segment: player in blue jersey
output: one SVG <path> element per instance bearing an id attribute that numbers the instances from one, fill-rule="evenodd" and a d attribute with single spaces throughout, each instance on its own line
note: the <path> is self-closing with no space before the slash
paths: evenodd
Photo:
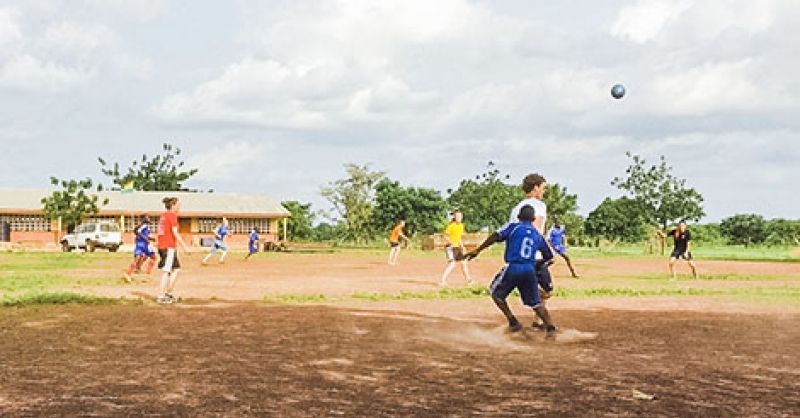
<path id="1" fill-rule="evenodd" d="M 522 326 L 511 311 L 507 303 L 506 298 L 515 288 L 519 290 L 524 305 L 532 308 L 536 314 L 544 323 L 543 327 L 551 336 L 556 330 L 546 308 L 541 302 L 537 285 L 538 281 L 535 267 L 537 251 L 541 253 L 543 262 L 552 261 L 553 255 L 545 240 L 533 225 L 535 217 L 535 209 L 530 205 L 524 205 L 519 212 L 518 218 L 519 222 L 509 224 L 499 231 L 492 234 L 475 250 L 465 255 L 468 260 L 475 258 L 482 251 L 497 242 L 506 242 L 504 258 L 506 265 L 497 275 L 490 286 L 490 292 L 493 300 L 509 322 L 509 331 L 514 332 L 522 330 Z"/>
<path id="2" fill-rule="evenodd" d="M 134 229 L 135 237 L 134 259 L 124 276 L 126 282 L 131 282 L 131 276 L 134 270 L 138 271 L 145 260 L 149 258 L 150 260 L 147 269 L 147 275 L 151 274 L 156 261 L 155 252 L 150 249 L 149 245 L 150 241 L 155 241 L 150 236 L 151 231 L 150 226 L 150 221 L 149 217 L 145 216 L 140 224 Z"/>
<path id="3" fill-rule="evenodd" d="M 567 241 L 565 227 L 560 223 L 559 219 L 554 217 L 554 224 L 548 234 L 548 240 L 554 251 L 565 260 L 573 278 L 577 278 L 579 277 L 576 273 L 567 254 Z"/>
<path id="4" fill-rule="evenodd" d="M 251 231 L 249 235 L 248 248 L 249 251 L 245 258 L 246 261 L 249 257 L 258 252 L 258 244 L 260 239 L 259 232 L 258 228 L 254 227 Z"/>
<path id="5" fill-rule="evenodd" d="M 224 241 L 229 232 L 229 224 L 227 218 L 223 218 L 221 223 L 215 231 L 214 243 L 208 255 L 201 261 L 204 266 L 208 263 L 209 259 L 213 257 L 217 251 L 221 251 L 221 255 L 219 260 L 219 264 L 223 264 L 228 250 L 227 246 Z"/>

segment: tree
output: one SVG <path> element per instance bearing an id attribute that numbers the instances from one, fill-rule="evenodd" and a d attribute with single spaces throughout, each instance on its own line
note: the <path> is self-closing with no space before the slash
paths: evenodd
<path id="1" fill-rule="evenodd" d="M 787 245 L 800 246 L 800 221 L 783 219 L 773 219 L 768 221 L 766 227 L 766 243 L 770 245 Z"/>
<path id="2" fill-rule="evenodd" d="M 287 221 L 287 232 L 291 240 L 305 240 L 312 239 L 314 235 L 314 230 L 312 226 L 315 216 L 311 209 L 311 203 L 304 204 L 297 201 L 285 201 L 281 203 L 290 213 L 290 217 Z"/>
<path id="3" fill-rule="evenodd" d="M 732 244 L 742 244 L 746 246 L 763 243 L 767 237 L 767 224 L 763 216 L 754 214 L 739 214 L 723 219 L 720 225 L 720 231 L 728 240 Z"/>
<path id="4" fill-rule="evenodd" d="M 636 200 L 625 197 L 615 199 L 607 198 L 587 216 L 585 223 L 586 233 L 597 238 L 602 238 L 614 241 L 637 242 L 646 237 L 646 220 L 643 215 L 642 203 Z"/>
<path id="5" fill-rule="evenodd" d="M 426 188 L 402 187 L 398 182 L 383 178 L 376 186 L 375 207 L 373 214 L 373 225 L 376 231 L 389 231 L 401 217 L 406 220 L 406 231 L 410 234 L 418 233 L 429 234 L 439 231 L 443 228 L 447 212 L 447 203 L 438 191 Z"/>
<path id="6" fill-rule="evenodd" d="M 56 187 L 60 186 L 62 190 L 56 190 L 48 197 L 41 199 L 45 216 L 51 220 L 56 220 L 60 218 L 63 225 L 67 226 L 67 230 L 72 230 L 72 227 L 79 224 L 85 217 L 95 215 L 99 212 L 100 206 L 108 204 L 108 199 L 105 199 L 101 202 L 96 194 L 91 190 L 94 188 L 97 193 L 103 190 L 101 185 L 93 186 L 93 181 L 89 178 L 82 180 L 61 180 L 55 177 L 51 177 L 51 184 Z"/>
<path id="7" fill-rule="evenodd" d="M 320 194 L 329 201 L 335 210 L 344 221 L 346 226 L 344 234 L 341 238 L 347 240 L 352 240 L 359 244 L 373 238 L 372 222 L 375 188 L 376 184 L 384 178 L 385 172 L 371 171 L 368 165 L 345 164 L 346 178 L 330 182 L 328 186 L 321 189 Z"/>
<path id="8" fill-rule="evenodd" d="M 101 167 L 101 173 L 110 178 L 113 184 L 120 188 L 132 182 L 134 190 L 153 191 L 190 191 L 183 186 L 184 182 L 197 173 L 197 169 L 184 170 L 185 162 L 178 160 L 182 152 L 180 148 L 164 142 L 162 146 L 162 153 L 151 158 L 144 154 L 141 159 L 132 161 L 126 172 L 121 172 L 119 163 L 108 164 L 103 158 L 97 157 Z"/>
<path id="9" fill-rule="evenodd" d="M 692 188 L 686 187 L 686 180 L 677 178 L 671 174 L 672 167 L 667 165 L 665 157 L 661 155 L 659 164 L 647 167 L 646 160 L 627 151 L 626 155 L 634 161 L 627 169 L 625 178 L 616 177 L 611 181 L 612 185 L 626 192 L 633 198 L 641 202 L 646 221 L 658 225 L 664 230 L 668 225 L 682 219 L 697 221 L 705 215 L 702 206 L 703 198 L 699 192 Z"/>
<path id="10" fill-rule="evenodd" d="M 582 240 L 584 233 L 584 221 L 582 217 L 577 214 L 578 205 L 577 202 L 577 195 L 568 193 L 567 188 L 556 183 L 547 184 L 543 198 L 547 206 L 548 224 L 546 228 L 553 225 L 555 218 L 559 219 L 562 224 L 566 227 L 568 237 L 572 240 L 578 241 Z"/>
<path id="11" fill-rule="evenodd" d="M 509 179 L 510 175 L 502 175 L 493 162 L 489 161 L 487 165 L 487 171 L 478 175 L 473 179 L 463 179 L 456 190 L 448 190 L 449 196 L 447 200 L 451 208 L 461 210 L 464 216 L 464 221 L 469 231 L 474 232 L 484 228 L 494 230 L 508 222 L 508 215 L 512 208 L 524 198 L 524 194 L 519 186 L 507 184 L 503 181 Z"/>

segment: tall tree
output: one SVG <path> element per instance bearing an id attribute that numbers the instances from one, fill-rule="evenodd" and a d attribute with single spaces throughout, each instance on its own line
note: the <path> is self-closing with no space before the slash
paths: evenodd
<path id="1" fill-rule="evenodd" d="M 672 167 L 667 164 L 664 156 L 660 156 L 660 164 L 648 166 L 646 161 L 637 155 L 626 152 L 627 156 L 633 160 L 626 170 L 626 177 L 616 177 L 612 180 L 611 184 L 626 192 L 633 198 L 641 203 L 644 210 L 645 219 L 649 222 L 658 225 L 664 229 L 670 224 L 682 219 L 697 221 L 705 215 L 702 207 L 703 197 L 697 190 L 686 186 L 686 180 L 675 177 L 672 173 Z"/>
<path id="2" fill-rule="evenodd" d="M 375 207 L 373 214 L 373 224 L 376 231 L 388 231 L 394 226 L 398 219 L 406 219 L 406 230 L 411 234 L 418 233 L 429 234 L 442 230 L 447 214 L 447 204 L 438 191 L 426 188 L 402 187 L 399 182 L 383 178 L 376 186 Z"/>
<path id="3" fill-rule="evenodd" d="M 767 222 L 766 232 L 767 238 L 765 243 L 772 245 L 791 245 L 796 246 L 800 245 L 800 221 L 796 220 L 778 219 L 773 219 Z"/>
<path id="4" fill-rule="evenodd" d="M 646 225 L 647 221 L 644 217 L 641 202 L 625 197 L 615 199 L 607 198 L 587 216 L 585 223 L 585 230 L 588 235 L 598 238 L 603 238 L 612 241 L 637 242 L 646 236 Z"/>
<path id="5" fill-rule="evenodd" d="M 49 196 L 42 199 L 43 211 L 50 220 L 56 220 L 60 218 L 63 225 L 69 230 L 80 223 L 84 218 L 97 214 L 101 206 L 108 203 L 108 199 L 100 200 L 96 192 L 102 191 L 102 185 L 94 186 L 92 180 L 88 178 L 83 180 L 61 180 L 55 177 L 51 177 L 51 184 L 56 187 L 60 186 L 62 190 L 56 190 Z"/>
<path id="6" fill-rule="evenodd" d="M 478 175 L 473 179 L 463 179 L 456 190 L 448 190 L 449 196 L 447 200 L 451 208 L 461 210 L 468 230 L 472 232 L 485 228 L 492 230 L 497 228 L 508 222 L 508 215 L 512 208 L 523 198 L 524 194 L 519 186 L 505 183 L 511 176 L 502 174 L 490 160 L 487 165 L 487 171 Z"/>
<path id="7" fill-rule="evenodd" d="M 385 177 L 385 172 L 370 170 L 369 165 L 345 164 L 346 178 L 331 182 L 320 190 L 321 195 L 328 200 L 345 224 L 345 234 L 342 239 L 355 241 L 357 243 L 362 243 L 373 238 L 372 217 L 376 184 Z"/>
<path id="8" fill-rule="evenodd" d="M 98 157 L 102 173 L 111 179 L 112 183 L 121 189 L 131 182 L 134 190 L 151 191 L 190 191 L 182 184 L 197 173 L 198 169 L 184 169 L 185 162 L 181 160 L 181 149 L 165 142 L 160 153 L 149 158 L 145 153 L 140 160 L 133 160 L 128 168 L 122 171 L 119 164 L 115 162 L 111 164 L 101 157 Z"/>
<path id="9" fill-rule="evenodd" d="M 291 214 L 287 222 L 287 230 L 290 240 L 303 240 L 312 239 L 314 235 L 313 223 L 315 215 L 311 210 L 311 203 L 304 204 L 297 201 L 285 201 L 281 203 Z"/>

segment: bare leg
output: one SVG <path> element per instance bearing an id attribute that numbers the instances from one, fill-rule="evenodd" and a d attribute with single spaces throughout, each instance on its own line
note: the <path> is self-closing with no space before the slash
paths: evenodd
<path id="1" fill-rule="evenodd" d="M 447 286 L 447 279 L 448 277 L 451 273 L 455 266 L 455 262 L 451 260 L 447 264 L 445 269 L 442 275 L 440 283 L 440 286 L 443 287 Z"/>
<path id="2" fill-rule="evenodd" d="M 672 257 L 671 257 L 669 261 L 669 267 L 672 278 L 671 280 L 674 281 L 676 280 L 676 275 L 674 267 L 676 260 L 676 258 Z"/>
<path id="3" fill-rule="evenodd" d="M 693 277 L 695 279 L 699 278 L 698 277 L 695 264 L 692 260 L 688 260 L 689 265 L 692 271 Z"/>
<path id="4" fill-rule="evenodd" d="M 155 256 L 151 256 L 153 257 L 149 257 L 149 260 L 146 273 L 148 276 L 151 275 L 156 263 L 156 259 Z"/>
<path id="5" fill-rule="evenodd" d="M 169 282 L 170 277 L 170 273 L 166 271 L 162 272 L 162 277 L 160 282 L 159 291 L 159 296 L 162 297 L 167 293 L 167 289 Z"/>
<path id="6" fill-rule="evenodd" d="M 571 261 L 569 257 L 565 254 L 560 255 L 564 258 L 567 264 L 573 278 L 578 278 L 578 276 L 575 271 L 571 263 Z"/>
<path id="7" fill-rule="evenodd" d="M 513 330 L 519 330 L 521 327 L 518 320 L 513 314 L 510 309 L 505 299 L 495 298 L 497 297 L 492 297 L 493 300 L 498 307 L 507 319 L 509 323 L 509 327 Z"/>
<path id="8" fill-rule="evenodd" d="M 167 289 L 167 293 L 171 294 L 174 289 L 174 287 L 176 283 L 178 274 L 180 270 L 176 268 L 169 276 L 169 283 Z"/>
<path id="9" fill-rule="evenodd" d="M 468 263 L 465 261 L 461 261 L 461 266 L 462 272 L 466 280 L 469 285 L 472 285 L 474 282 L 470 275 L 468 268 Z"/>

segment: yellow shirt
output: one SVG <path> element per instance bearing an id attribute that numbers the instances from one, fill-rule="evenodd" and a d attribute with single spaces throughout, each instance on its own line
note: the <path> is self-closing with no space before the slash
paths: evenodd
<path id="1" fill-rule="evenodd" d="M 449 238 L 451 245 L 456 246 L 461 246 L 462 242 L 462 238 L 464 233 L 464 224 L 451 221 L 445 229 L 444 234 Z"/>
<path id="2" fill-rule="evenodd" d="M 399 242 L 400 235 L 402 234 L 403 230 L 403 226 L 397 224 L 391 232 L 390 236 L 389 241 L 395 243 Z"/>

